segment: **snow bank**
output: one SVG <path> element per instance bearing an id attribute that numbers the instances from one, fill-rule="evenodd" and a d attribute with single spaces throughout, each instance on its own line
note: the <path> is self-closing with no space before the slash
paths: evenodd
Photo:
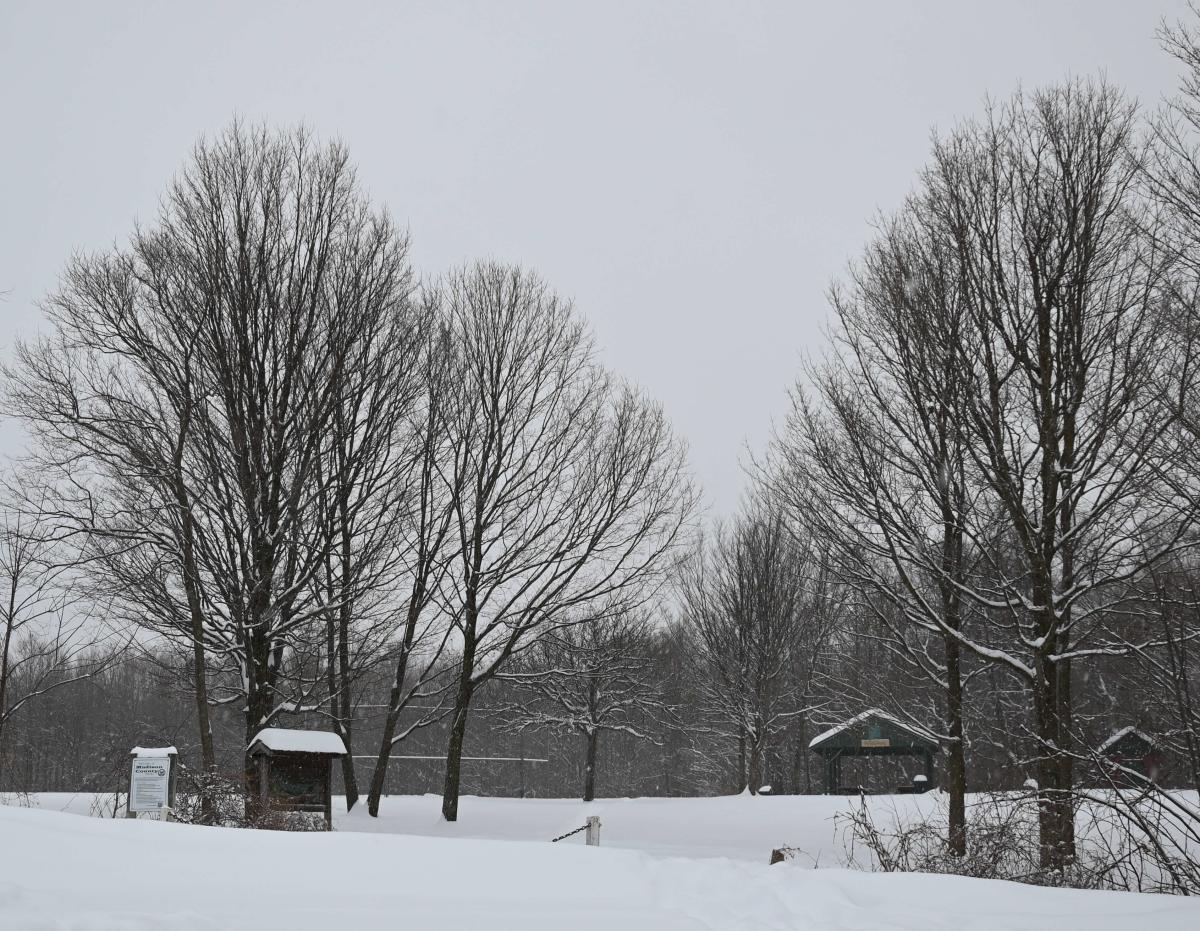
<path id="1" fill-rule="evenodd" d="M 857 873 L 715 859 L 654 858 L 632 850 L 356 833 L 300 834 L 189 827 L 170 823 L 84 818 L 42 810 L 0 807 L 0 928 L 143 929 L 253 929 L 326 930 L 333 926 L 365 931 L 402 926 L 457 931 L 471 929 L 668 931 L 726 929 L 899 929 L 991 931 L 995 929 L 1125 931 L 1132 923 L 1152 924 L 1159 931 L 1200 927 L 1200 905 L 1183 898 L 1046 889 L 944 876 Z"/>

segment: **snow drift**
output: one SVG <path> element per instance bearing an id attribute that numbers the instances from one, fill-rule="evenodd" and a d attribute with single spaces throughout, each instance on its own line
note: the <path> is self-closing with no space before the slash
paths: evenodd
<path id="1" fill-rule="evenodd" d="M 0 807 L 0 928 L 9 929 L 268 929 L 327 931 L 331 926 L 365 931 L 395 927 L 461 929 L 672 931 L 676 929 L 849 929 L 907 928 L 988 931 L 993 929 L 1123 931 L 1136 922 L 1165 931 L 1200 927 L 1200 905 L 1184 898 L 1049 889 L 943 876 L 862 873 L 712 859 L 656 858 L 638 851 L 531 843 L 356 833 L 302 834 L 191 827 L 166 823 L 85 818 L 56 812 Z"/>

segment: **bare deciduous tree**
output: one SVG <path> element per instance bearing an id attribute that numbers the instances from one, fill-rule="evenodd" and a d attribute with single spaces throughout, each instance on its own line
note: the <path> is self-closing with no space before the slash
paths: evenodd
<path id="1" fill-rule="evenodd" d="M 593 360 L 590 337 L 569 306 L 528 271 L 485 262 L 456 272 L 447 279 L 444 292 L 452 340 L 460 357 L 450 425 L 453 460 L 448 484 L 456 490 L 453 536 L 456 571 L 441 600 L 456 626 L 460 652 L 443 797 L 443 817 L 456 821 L 462 751 L 471 700 L 477 688 L 498 673 L 507 661 L 537 636 L 577 618 L 592 605 L 602 602 L 617 607 L 640 601 L 666 567 L 693 508 L 694 496 L 685 471 L 683 447 L 673 436 L 661 411 L 607 375 Z"/>
<path id="2" fill-rule="evenodd" d="M 737 745 L 737 786 L 756 795 L 763 784 L 766 755 L 782 730 L 792 719 L 810 712 L 810 676 L 799 674 L 802 670 L 811 671 L 828 635 L 830 616 L 817 608 L 815 561 L 806 540 L 802 544 L 789 530 L 779 507 L 752 501 L 749 511 L 727 529 L 720 529 L 710 546 L 699 546 L 678 577 L 684 619 L 694 638 L 697 677 L 711 723 L 728 745 Z"/>
<path id="3" fill-rule="evenodd" d="M 963 590 L 991 620 L 992 631 L 1007 630 L 1005 649 L 963 637 L 963 643 L 981 657 L 1004 664 L 1028 683 L 1032 700 L 1030 730 L 1035 742 L 1042 866 L 1061 871 L 1074 857 L 1072 665 L 1077 661 L 1124 648 L 1102 623 L 1125 595 L 1128 583 L 1161 556 L 1178 548 L 1192 507 L 1174 492 L 1182 482 L 1175 410 L 1162 386 L 1188 371 L 1162 309 L 1173 299 L 1162 283 L 1161 257 L 1143 231 L 1150 221 L 1136 199 L 1135 110 L 1118 92 L 1103 84 L 1076 82 L 1015 99 L 938 143 L 926 181 L 931 219 L 954 244 L 970 326 L 959 356 L 972 381 L 966 399 L 973 470 L 995 504 L 987 520 L 1000 519 L 1013 547 L 998 553 L 984 578 Z"/>
<path id="4" fill-rule="evenodd" d="M 970 379 L 960 360 L 967 325 L 953 244 L 935 235 L 924 225 L 916 202 L 903 215 L 887 223 L 852 274 L 849 288 L 835 288 L 831 297 L 837 317 L 836 355 L 810 373 L 815 398 L 810 401 L 798 390 L 767 481 L 787 500 L 798 522 L 829 545 L 833 567 L 860 607 L 877 619 L 900 658 L 941 690 L 949 799 L 949 847 L 956 856 L 965 853 L 966 764 L 963 725 L 963 675 L 960 639 L 970 605 L 961 594 L 979 541 L 967 539 L 967 515 L 978 495 L 969 484 L 964 398 Z M 911 716 L 912 709 L 896 707 L 894 713 Z"/>
<path id="5" fill-rule="evenodd" d="M 331 550 L 346 536 L 327 527 L 339 479 L 387 474 L 379 462 L 380 441 L 364 442 L 362 415 L 383 397 L 392 410 L 404 386 L 402 358 L 380 356 L 405 345 L 410 283 L 406 240 L 385 213 L 370 209 L 341 146 L 318 146 L 304 130 L 277 134 L 236 124 L 214 140 L 198 143 L 190 162 L 169 188 L 154 228 L 134 235 L 128 250 L 73 262 L 49 308 L 56 332 L 44 341 L 22 347 L 9 381 L 13 406 L 39 440 L 40 461 L 61 502 L 57 514 L 101 548 L 96 558 L 129 575 L 121 589 L 133 615 L 144 601 L 153 628 L 187 638 L 195 647 L 196 696 L 203 744 L 208 703 L 216 699 L 244 701 L 247 741 L 287 703 L 296 706 L 313 692 L 313 683 L 288 683 L 285 671 L 304 627 L 334 611 L 361 586 L 348 580 L 333 602 L 315 597 Z M 209 657 L 237 669 L 207 699 L 204 672 Z"/>
<path id="6" fill-rule="evenodd" d="M 447 415 L 456 375 L 456 355 L 437 292 L 427 295 L 430 323 L 418 363 L 423 389 L 406 420 L 405 441 L 408 458 L 400 465 L 406 477 L 406 497 L 402 504 L 404 519 L 398 524 L 398 544 L 407 588 L 395 636 L 390 646 L 394 664 L 368 802 L 369 814 L 377 817 L 393 746 L 415 731 L 441 718 L 441 702 L 425 709 L 414 723 L 400 730 L 401 715 L 419 699 L 440 696 L 433 688 L 453 628 L 434 602 L 453 567 L 455 512 L 460 490 L 453 466 L 455 451 Z"/>
<path id="7" fill-rule="evenodd" d="M 639 612 L 610 613 L 602 609 L 583 620 L 560 628 L 541 637 L 502 678 L 517 683 L 517 699 L 499 708 L 511 728 L 521 731 L 532 728 L 559 730 L 582 737 L 584 745 L 584 772 L 583 801 L 595 799 L 599 740 L 604 732 L 627 734 L 639 740 L 655 742 L 651 725 L 669 720 L 672 712 L 665 699 L 662 684 L 656 680 L 655 634 L 646 614 Z"/>
<path id="8" fill-rule="evenodd" d="M 54 690 L 96 675 L 109 667 L 119 654 L 112 630 L 105 628 L 79 594 L 77 563 L 55 537 L 54 522 L 41 513 L 5 509 L 0 527 L 0 767 L 6 758 L 4 739 L 7 724 L 24 708 Z"/>

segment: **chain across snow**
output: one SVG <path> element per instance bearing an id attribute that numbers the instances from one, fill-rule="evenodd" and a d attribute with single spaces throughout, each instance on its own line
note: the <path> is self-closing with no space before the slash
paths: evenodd
<path id="1" fill-rule="evenodd" d="M 552 839 L 550 842 L 557 842 L 586 830 L 589 825 L 585 824 L 584 825 Z"/>

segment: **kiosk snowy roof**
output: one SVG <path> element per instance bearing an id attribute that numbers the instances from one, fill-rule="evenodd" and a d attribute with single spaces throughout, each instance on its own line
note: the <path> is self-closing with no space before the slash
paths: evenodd
<path id="1" fill-rule="evenodd" d="M 177 748 L 173 746 L 159 747 L 142 747 L 138 746 L 133 748 L 130 752 L 131 757 L 144 758 L 159 758 L 178 755 Z"/>
<path id="2" fill-rule="evenodd" d="M 288 752 L 321 754 L 335 756 L 344 756 L 347 752 L 342 738 L 333 732 L 325 731 L 268 727 L 258 732 L 247 748 L 252 751 L 256 745 L 260 745 L 265 749 L 274 753 L 284 753 Z"/>

